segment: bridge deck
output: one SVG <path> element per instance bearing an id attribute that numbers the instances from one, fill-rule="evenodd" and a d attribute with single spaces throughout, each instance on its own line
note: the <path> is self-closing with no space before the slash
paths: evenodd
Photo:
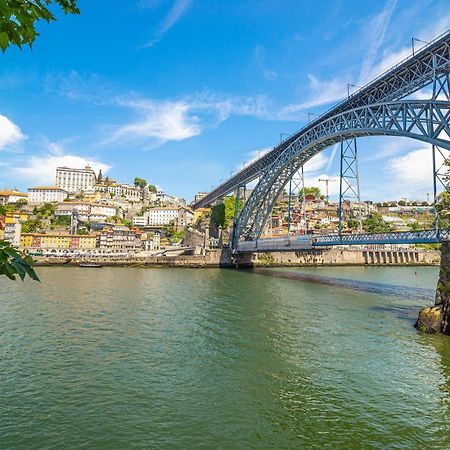
<path id="1" fill-rule="evenodd" d="M 450 238 L 450 229 L 443 230 L 424 230 L 412 232 L 370 233 L 346 234 L 339 236 L 338 234 L 332 235 L 313 235 L 290 237 L 260 239 L 253 241 L 239 241 L 236 252 L 240 253 L 253 252 L 280 252 L 310 250 L 316 248 L 346 245 L 344 246 L 357 245 L 410 244 L 437 243 Z"/>

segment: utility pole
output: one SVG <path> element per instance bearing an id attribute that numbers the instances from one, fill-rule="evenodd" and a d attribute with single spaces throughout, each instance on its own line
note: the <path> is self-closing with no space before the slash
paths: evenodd
<path id="1" fill-rule="evenodd" d="M 329 201 L 329 183 L 331 182 L 335 182 L 337 181 L 332 179 L 326 178 L 328 179 L 318 179 L 319 182 L 325 182 L 326 184 L 326 199 L 328 203 Z"/>

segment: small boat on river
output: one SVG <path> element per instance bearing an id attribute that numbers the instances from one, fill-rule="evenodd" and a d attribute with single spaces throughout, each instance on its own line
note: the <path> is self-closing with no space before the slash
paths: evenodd
<path id="1" fill-rule="evenodd" d="M 79 267 L 88 268 L 102 268 L 103 266 L 102 264 L 94 263 L 81 263 L 80 262 Z"/>

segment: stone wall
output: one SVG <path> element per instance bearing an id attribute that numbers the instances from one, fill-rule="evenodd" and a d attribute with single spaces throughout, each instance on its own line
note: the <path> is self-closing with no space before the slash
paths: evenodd
<path id="1" fill-rule="evenodd" d="M 368 251 L 340 249 L 332 249 L 330 250 L 314 250 L 298 252 L 283 252 L 265 253 L 257 254 L 254 260 L 254 266 L 268 266 L 272 265 L 293 266 L 305 265 L 309 266 L 332 265 L 420 265 L 434 265 L 438 264 L 440 259 L 439 252 L 415 250 L 395 251 Z"/>

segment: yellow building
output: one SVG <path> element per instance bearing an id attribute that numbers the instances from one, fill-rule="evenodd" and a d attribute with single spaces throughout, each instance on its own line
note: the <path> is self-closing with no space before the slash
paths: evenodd
<path id="1" fill-rule="evenodd" d="M 79 236 L 79 244 L 78 248 L 83 249 L 92 249 L 96 248 L 96 245 L 97 239 L 96 235 L 83 235 Z"/>
<path id="2" fill-rule="evenodd" d="M 33 246 L 33 234 L 29 233 L 24 233 L 21 235 L 21 239 L 20 246 L 24 248 L 28 248 Z"/>
<path id="3" fill-rule="evenodd" d="M 70 248 L 71 244 L 71 240 L 72 236 L 70 235 L 46 235 L 41 235 L 40 244 L 41 248 L 51 248 L 53 249 Z"/>
<path id="4" fill-rule="evenodd" d="M 15 213 L 7 212 L 5 216 L 5 223 L 15 223 L 18 219 L 18 221 L 22 222 L 27 220 L 29 216 L 27 213 L 13 212 Z"/>
<path id="5" fill-rule="evenodd" d="M 20 245 L 24 248 L 60 249 L 95 249 L 96 247 L 97 235 L 73 235 L 60 233 L 60 234 L 29 233 L 28 233 L 22 233 Z"/>

